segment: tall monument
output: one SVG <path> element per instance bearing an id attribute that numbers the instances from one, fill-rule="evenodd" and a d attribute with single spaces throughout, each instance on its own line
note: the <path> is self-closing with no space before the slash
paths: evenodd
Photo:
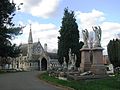
<path id="1" fill-rule="evenodd" d="M 83 30 L 82 31 L 84 44 L 81 50 L 80 49 L 81 53 L 81 61 L 80 68 L 81 72 L 89 71 L 91 67 L 90 56 L 90 47 L 89 49 L 88 44 L 89 34 L 87 29 Z"/>
<path id="2" fill-rule="evenodd" d="M 101 75 L 106 74 L 105 67 L 103 61 L 103 51 L 102 53 L 103 49 L 101 46 L 101 42 L 100 44 L 101 40 L 101 35 L 102 31 L 99 25 L 98 27 L 96 26 L 94 27 L 92 27 L 95 34 L 95 40 L 93 48 L 92 47 L 93 60 L 92 64 L 91 69 L 92 72 L 97 75 Z"/>

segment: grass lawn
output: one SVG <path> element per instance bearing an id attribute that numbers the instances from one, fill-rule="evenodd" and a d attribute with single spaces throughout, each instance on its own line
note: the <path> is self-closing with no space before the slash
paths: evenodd
<path id="1" fill-rule="evenodd" d="M 46 81 L 51 82 L 51 83 L 65 86 L 73 88 L 76 90 L 120 90 L 120 74 L 113 77 L 109 77 L 104 79 L 90 80 L 84 80 L 78 81 L 70 80 L 64 81 L 66 80 L 60 80 L 54 77 L 51 77 L 47 75 L 49 74 L 45 73 L 41 75 L 40 74 L 39 78 Z"/>

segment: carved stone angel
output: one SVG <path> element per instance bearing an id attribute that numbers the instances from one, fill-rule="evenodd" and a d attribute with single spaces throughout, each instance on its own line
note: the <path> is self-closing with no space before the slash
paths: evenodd
<path id="1" fill-rule="evenodd" d="M 88 42 L 89 34 L 87 29 L 83 30 L 82 31 L 84 44 L 83 48 L 88 48 Z"/>
<path id="2" fill-rule="evenodd" d="M 95 32 L 95 42 L 94 47 L 101 47 L 101 42 L 100 44 L 101 38 L 101 33 L 102 31 L 99 25 L 98 27 L 96 26 L 94 27 L 92 27 L 94 32 Z"/>

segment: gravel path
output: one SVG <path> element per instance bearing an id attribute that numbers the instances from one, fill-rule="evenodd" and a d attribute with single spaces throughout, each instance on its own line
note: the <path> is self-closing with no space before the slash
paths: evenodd
<path id="1" fill-rule="evenodd" d="M 14 73 L 0 74 L 0 90 L 62 90 L 61 88 L 57 87 L 54 86 L 43 82 L 44 81 L 40 81 L 37 77 L 37 75 L 41 73 L 41 72 L 36 71 L 34 72 L 24 72 Z"/>

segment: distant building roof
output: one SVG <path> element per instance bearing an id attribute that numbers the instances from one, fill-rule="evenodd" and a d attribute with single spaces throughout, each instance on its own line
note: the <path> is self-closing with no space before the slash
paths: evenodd
<path id="1" fill-rule="evenodd" d="M 20 47 L 22 56 L 27 56 L 28 50 L 28 44 L 21 44 Z M 52 59 L 58 59 L 57 53 L 46 52 L 46 55 L 50 57 Z M 44 50 L 42 46 L 39 41 L 34 43 L 33 44 L 33 49 L 35 49 L 38 45 L 39 43 L 40 47 L 41 48 L 42 48 L 44 52 Z M 31 56 L 35 59 L 33 60 L 38 60 L 39 56 L 40 55 L 31 54 L 34 56 Z"/>
<path id="2" fill-rule="evenodd" d="M 53 53 L 49 52 L 47 53 L 50 58 L 53 59 L 58 59 L 58 57 L 57 53 Z"/>
<path id="3" fill-rule="evenodd" d="M 27 56 L 27 48 L 28 44 L 21 44 L 20 46 L 21 52 L 23 56 Z"/>

